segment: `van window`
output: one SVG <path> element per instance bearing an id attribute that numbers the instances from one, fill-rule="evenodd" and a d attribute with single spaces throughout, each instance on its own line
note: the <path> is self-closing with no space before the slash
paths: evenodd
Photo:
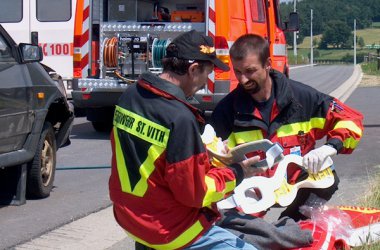
<path id="1" fill-rule="evenodd" d="M 1 0 L 0 3 L 0 22 L 3 23 L 14 23 L 19 22 L 21 21 L 23 17 L 22 12 L 23 9 L 22 0 Z"/>
<path id="2" fill-rule="evenodd" d="M 265 0 L 250 0 L 251 6 L 251 13 L 253 22 L 258 22 L 265 23 L 265 4 L 263 1 Z"/>
<path id="3" fill-rule="evenodd" d="M 71 0 L 37 0 L 37 14 L 36 12 L 37 19 L 41 22 L 62 22 L 70 20 L 72 15 L 71 10 Z"/>

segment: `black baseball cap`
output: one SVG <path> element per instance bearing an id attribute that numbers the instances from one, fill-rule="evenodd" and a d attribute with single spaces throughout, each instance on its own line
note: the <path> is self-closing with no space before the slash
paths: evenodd
<path id="1" fill-rule="evenodd" d="M 175 57 L 182 59 L 191 60 L 196 60 L 209 61 L 219 68 L 224 71 L 228 71 L 230 69 L 229 66 L 224 63 L 216 57 L 216 52 L 212 38 L 200 32 L 194 31 L 196 30 L 192 30 L 176 37 L 171 43 L 175 44 L 177 48 L 177 51 L 167 51 L 166 58 Z"/>

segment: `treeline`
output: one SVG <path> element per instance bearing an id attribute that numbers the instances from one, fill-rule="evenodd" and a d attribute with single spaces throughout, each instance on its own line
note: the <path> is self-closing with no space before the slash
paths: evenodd
<path id="1" fill-rule="evenodd" d="M 297 43 L 302 43 L 304 36 L 310 36 L 310 23 L 311 9 L 313 9 L 313 35 L 325 35 L 326 33 L 330 34 L 336 32 L 336 29 L 341 30 L 345 33 L 352 31 L 354 27 L 354 19 L 356 19 L 356 29 L 363 29 L 371 26 L 372 22 L 380 22 L 380 0 L 363 0 L 359 1 L 355 0 L 298 0 L 296 5 L 300 18 L 300 29 L 298 35 Z M 287 17 L 289 13 L 294 11 L 294 1 L 285 3 L 281 3 L 281 17 Z M 327 46 L 328 44 L 338 47 L 344 46 L 343 41 L 339 41 L 332 44 L 331 41 L 325 41 L 325 45 L 323 44 L 320 46 Z M 287 34 L 288 45 L 293 43 L 293 38 L 292 34 Z"/>

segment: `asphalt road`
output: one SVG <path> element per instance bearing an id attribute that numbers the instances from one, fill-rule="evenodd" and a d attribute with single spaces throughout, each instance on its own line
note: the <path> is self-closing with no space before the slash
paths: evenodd
<path id="1" fill-rule="evenodd" d="M 353 65 L 325 65 L 317 66 L 317 65 L 312 68 L 308 66 L 304 67 L 305 66 L 297 67 L 291 69 L 290 74 L 290 78 L 304 83 L 309 85 L 317 89 L 322 92 L 326 93 L 330 93 L 338 87 L 344 82 L 352 75 L 353 69 Z"/>
<path id="2" fill-rule="evenodd" d="M 58 151 L 57 169 L 54 189 L 49 198 L 41 200 L 28 200 L 24 206 L 9 206 L 0 208 L 0 249 L 6 249 L 36 237 L 72 221 L 104 208 L 110 205 L 108 194 L 108 179 L 110 171 L 109 167 L 111 151 L 108 139 L 109 135 L 95 132 L 87 121 L 83 118 L 76 118 L 74 127 L 71 136 L 72 145 Z M 373 152 L 380 152 L 379 148 L 380 122 L 378 112 L 370 112 L 366 117 L 366 126 L 365 137 L 355 155 L 349 156 L 339 156 L 334 159 L 339 173 L 342 179 L 341 189 L 334 200 L 335 203 L 352 204 L 352 199 L 364 195 L 362 187 L 366 187 L 373 172 L 377 170 L 380 163 L 379 154 Z M 291 78 L 302 81 L 326 93 L 331 92 L 351 76 L 353 66 L 316 66 L 312 68 L 306 67 L 291 70 Z M 362 92 L 359 88 L 347 102 L 359 109 L 368 110 L 367 103 L 359 102 L 364 98 L 369 99 L 372 110 L 378 110 L 380 107 L 373 95 L 379 90 L 377 88 L 370 92 L 370 98 L 367 89 Z M 350 190 L 350 196 L 343 190 Z"/>

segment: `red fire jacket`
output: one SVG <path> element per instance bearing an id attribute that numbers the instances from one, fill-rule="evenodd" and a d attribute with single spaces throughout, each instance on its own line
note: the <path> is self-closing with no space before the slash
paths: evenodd
<path id="1" fill-rule="evenodd" d="M 316 141 L 326 137 L 327 143 L 333 146 L 337 149 L 338 153 L 349 154 L 356 148 L 363 133 L 363 117 L 361 113 L 330 96 L 320 92 L 309 86 L 289 79 L 279 72 L 272 70 L 270 73 L 273 83 L 274 102 L 273 102 L 269 124 L 264 122 L 258 109 L 254 106 L 254 102 L 250 95 L 245 92 L 243 88 L 239 86 L 222 100 L 217 106 L 212 115 L 212 124 L 217 134 L 224 140 L 228 139 L 228 145 L 231 147 L 244 143 L 265 138 L 278 143 L 284 148 L 284 154 L 288 154 L 292 151 L 300 150 L 301 155 L 304 155 L 315 147 Z"/>
<path id="2" fill-rule="evenodd" d="M 189 245 L 212 226 L 219 216 L 214 204 L 223 198 L 225 194 L 233 190 L 241 178 L 241 169 L 223 168 L 214 168 L 210 165 L 208 156 L 200 136 L 199 125 L 197 119 L 197 110 L 187 104 L 183 91 L 178 87 L 147 72 L 138 83 L 129 87 L 121 97 L 115 111 L 114 120 L 114 127 L 111 135 L 112 153 L 112 171 L 109 182 L 110 197 L 114 204 L 114 214 L 117 221 L 128 233 L 135 240 L 154 249 L 176 249 Z"/>

